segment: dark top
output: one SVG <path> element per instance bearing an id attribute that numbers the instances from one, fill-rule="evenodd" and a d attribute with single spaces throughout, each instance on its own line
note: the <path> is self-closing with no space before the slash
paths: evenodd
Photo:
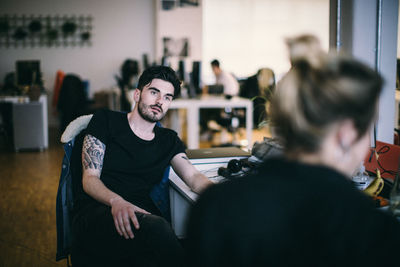
<path id="1" fill-rule="evenodd" d="M 152 141 L 147 141 L 140 138 L 134 134 L 130 127 L 126 113 L 105 110 L 101 110 L 94 115 L 89 124 L 86 130 L 86 134 L 90 134 L 100 140 L 106 147 L 101 175 L 100 178 L 107 188 L 118 194 L 126 200 L 153 213 L 159 214 L 149 195 L 154 185 L 160 182 L 165 170 L 170 163 L 171 159 L 177 154 L 185 151 L 184 145 L 175 132 L 169 129 L 156 126 L 154 127 L 155 136 Z"/>
<path id="2" fill-rule="evenodd" d="M 400 241 L 400 226 L 394 217 L 376 209 L 368 196 L 353 187 L 351 181 L 332 169 L 320 166 L 314 166 L 278 159 L 273 159 L 267 161 L 260 169 L 259 174 L 235 180 L 214 186 L 205 191 L 193 208 L 188 225 L 189 251 L 189 262 L 196 266 L 399 266 L 398 255 L 398 245 Z"/>
<path id="3" fill-rule="evenodd" d="M 267 119 L 266 108 L 266 98 L 261 96 L 260 88 L 259 87 L 257 75 L 253 75 L 248 78 L 244 83 L 240 91 L 240 96 L 245 98 L 252 99 L 253 103 L 253 124 L 255 128 L 257 128 L 259 124 Z"/>

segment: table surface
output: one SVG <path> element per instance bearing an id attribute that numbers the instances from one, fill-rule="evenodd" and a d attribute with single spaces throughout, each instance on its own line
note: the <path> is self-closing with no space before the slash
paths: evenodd
<path id="1" fill-rule="evenodd" d="M 215 183 L 218 183 L 225 179 L 225 178 L 218 175 L 218 168 L 222 167 L 226 167 L 229 161 L 233 159 L 241 159 L 248 158 L 248 156 L 233 156 L 229 157 L 214 158 L 202 159 L 190 159 L 190 160 L 194 167 L 211 180 Z M 197 200 L 198 194 L 192 191 L 184 182 L 174 171 L 171 167 L 169 177 L 170 185 L 185 197 L 188 201 L 193 202 Z"/>
<path id="2" fill-rule="evenodd" d="M 198 107 L 208 108 L 221 107 L 236 107 L 239 105 L 245 107 L 248 105 L 252 105 L 252 101 L 249 99 L 235 96 L 229 99 L 223 96 L 209 95 L 202 95 L 201 97 L 195 98 L 179 98 L 172 101 L 170 108 L 185 108 L 189 106 L 195 105 Z"/>
<path id="3" fill-rule="evenodd" d="M 0 98 L 0 102 L 4 102 L 17 103 L 28 103 L 29 101 L 29 97 L 27 96 L 11 96 L 1 95 Z"/>
<path id="4" fill-rule="evenodd" d="M 250 99 L 238 97 L 233 97 L 229 99 L 223 96 L 209 95 L 202 95 L 201 97 L 195 98 L 179 98 L 173 101 L 168 109 L 186 109 L 187 113 L 186 118 L 188 126 L 188 135 L 187 133 L 188 140 L 187 144 L 188 148 L 193 149 L 199 148 L 199 141 L 200 129 L 199 125 L 200 119 L 200 109 L 205 108 L 224 108 L 228 107 L 233 108 L 246 108 L 246 138 L 248 142 L 247 146 L 249 149 L 252 143 L 253 115 L 253 103 Z"/>
<path id="5" fill-rule="evenodd" d="M 192 203 L 196 201 L 198 197 L 198 194 L 194 192 L 184 183 L 182 179 L 178 177 L 172 169 L 171 169 L 169 177 L 170 185 L 184 197 L 188 202 Z M 212 181 L 217 183 L 223 179 L 224 177 L 218 176 L 217 172 L 219 167 L 226 167 L 227 162 L 213 162 L 215 163 L 197 164 L 193 164 L 197 169 L 208 177 Z"/>

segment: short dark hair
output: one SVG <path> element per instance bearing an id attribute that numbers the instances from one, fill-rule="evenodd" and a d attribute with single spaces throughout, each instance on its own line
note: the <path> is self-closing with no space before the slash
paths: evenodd
<path id="1" fill-rule="evenodd" d="M 174 97 L 178 95 L 179 95 L 181 87 L 181 83 L 175 72 L 172 68 L 165 66 L 154 66 L 147 68 L 142 74 L 139 79 L 137 89 L 142 90 L 146 85 L 150 84 L 153 79 L 160 79 L 169 82 L 173 85 L 174 89 Z"/>
<path id="2" fill-rule="evenodd" d="M 216 59 L 215 59 L 211 61 L 211 65 L 214 66 L 219 67 L 220 66 L 220 62 Z"/>

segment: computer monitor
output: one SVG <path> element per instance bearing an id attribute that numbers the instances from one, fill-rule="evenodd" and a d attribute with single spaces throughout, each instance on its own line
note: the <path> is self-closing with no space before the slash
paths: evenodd
<path id="1" fill-rule="evenodd" d="M 208 94 L 217 95 L 223 95 L 224 91 L 224 86 L 220 84 L 216 84 L 214 85 L 209 85 L 208 88 Z"/>
<path id="2" fill-rule="evenodd" d="M 179 62 L 177 74 L 179 79 L 181 80 L 179 81 L 185 82 L 185 62 L 182 60 L 179 61 Z"/>
<path id="3" fill-rule="evenodd" d="M 35 84 L 40 84 L 41 82 L 40 61 L 38 60 L 24 60 L 20 61 L 16 61 L 16 73 L 17 85 L 20 86 L 29 86 Z"/>
<path id="4" fill-rule="evenodd" d="M 200 94 L 202 93 L 201 84 L 201 62 L 199 61 L 194 61 L 193 63 L 191 77 L 191 85 L 192 85 L 194 89 L 196 94 Z"/>
<path id="5" fill-rule="evenodd" d="M 167 56 L 163 56 L 161 59 L 161 65 L 164 66 L 169 66 L 168 57 Z"/>
<path id="6" fill-rule="evenodd" d="M 148 60 L 148 56 L 147 54 L 143 54 L 142 58 L 143 64 L 143 70 L 144 70 L 150 67 L 150 65 Z"/>

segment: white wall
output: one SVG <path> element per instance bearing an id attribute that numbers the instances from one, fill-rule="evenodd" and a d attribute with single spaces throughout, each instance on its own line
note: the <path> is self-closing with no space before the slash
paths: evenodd
<path id="1" fill-rule="evenodd" d="M 93 16 L 92 46 L 78 47 L 52 47 L 0 48 L 0 83 L 2 83 L 5 74 L 15 69 L 15 60 L 36 59 L 41 60 L 41 66 L 46 88 L 49 92 L 49 99 L 51 99 L 56 72 L 60 69 L 67 73 L 72 72 L 78 74 L 84 79 L 89 79 L 91 94 L 95 91 L 115 85 L 114 75 L 118 73 L 122 63 L 127 57 L 141 60 L 142 53 L 148 53 L 150 60 L 154 60 L 154 30 L 155 24 L 154 1 L 146 0 L 71 0 L 67 1 L 57 0 L 0 0 L 0 10 L 2 14 L 65 15 L 89 15 Z M 50 124 L 57 123 L 50 110 Z"/>
<path id="2" fill-rule="evenodd" d="M 222 68 L 233 73 L 240 78 L 255 74 L 260 67 L 271 67 L 279 77 L 290 68 L 286 46 L 284 42 L 285 38 L 304 33 L 310 33 L 319 37 L 324 48 L 328 51 L 329 41 L 329 0 L 210 0 L 204 0 L 203 15 L 203 29 L 204 33 L 203 44 L 203 71 L 205 82 L 214 82 L 209 62 L 215 58 L 221 60 Z"/>
<path id="3" fill-rule="evenodd" d="M 195 61 L 202 61 L 202 48 L 203 32 L 202 28 L 203 22 L 203 5 L 201 0 L 199 6 L 188 6 L 180 7 L 178 6 L 171 10 L 162 10 L 161 7 L 160 0 L 156 0 L 156 57 L 159 63 L 163 54 L 163 48 L 162 39 L 163 37 L 182 38 L 188 38 L 189 42 L 189 56 L 185 59 L 187 72 L 191 72 L 192 62 Z M 177 57 L 168 59 L 172 68 L 177 69 L 179 58 Z"/>
<path id="4" fill-rule="evenodd" d="M 397 43 L 397 58 L 400 58 L 400 17 L 399 15 L 398 22 L 398 28 Z M 400 6 L 399 4 L 398 14 L 400 14 Z"/>

